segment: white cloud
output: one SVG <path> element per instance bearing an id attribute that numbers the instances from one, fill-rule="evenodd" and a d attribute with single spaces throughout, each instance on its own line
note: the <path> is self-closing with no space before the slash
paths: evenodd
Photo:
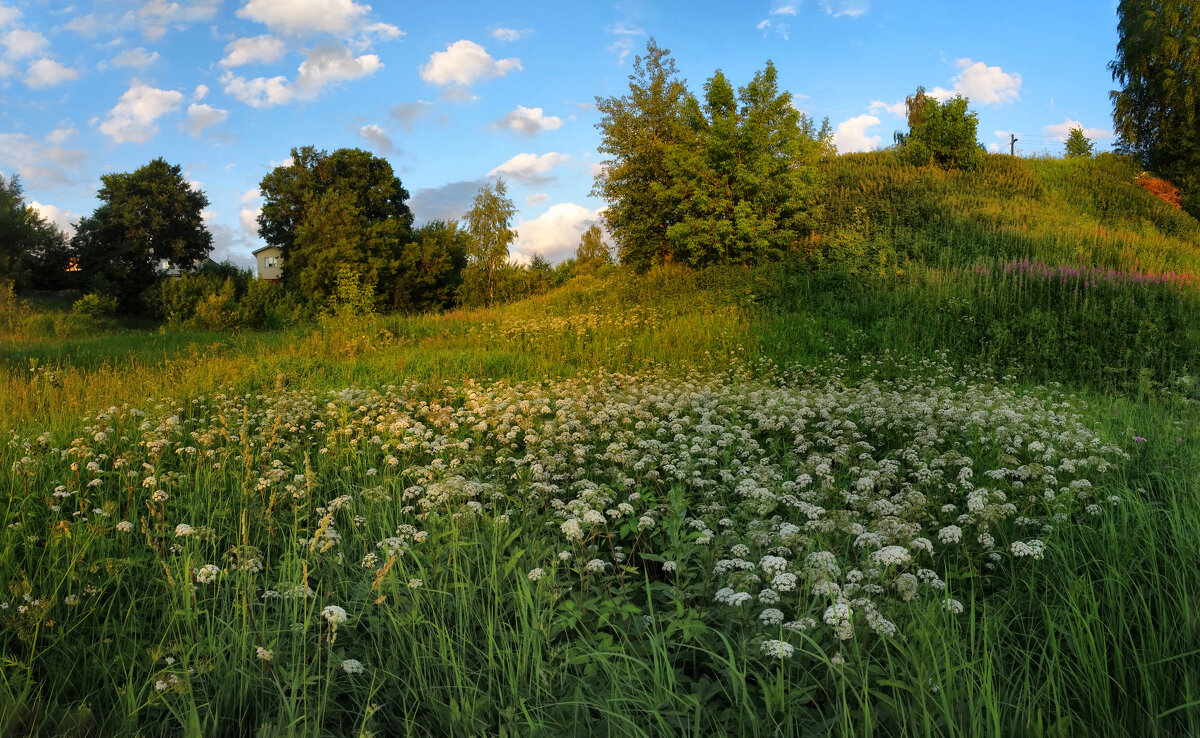
<path id="1" fill-rule="evenodd" d="M 414 102 L 404 103 L 394 106 L 390 110 L 390 114 L 400 125 L 406 131 L 412 131 L 416 122 L 432 111 L 432 104 L 424 100 L 418 100 Z"/>
<path id="2" fill-rule="evenodd" d="M 906 105 L 903 101 L 891 104 L 880 101 L 872 101 L 869 106 L 869 112 L 874 113 L 885 111 L 895 116 L 902 117 L 906 117 Z"/>
<path id="3" fill-rule="evenodd" d="M 1065 142 L 1072 129 L 1077 128 L 1082 129 L 1084 135 L 1090 139 L 1108 139 L 1114 136 L 1113 132 L 1107 129 L 1099 128 L 1086 128 L 1078 121 L 1068 118 L 1064 122 L 1057 124 L 1047 125 L 1042 128 L 1047 135 L 1054 136 Z"/>
<path id="4" fill-rule="evenodd" d="M 25 82 L 31 88 L 37 89 L 56 85 L 68 81 L 77 79 L 79 75 L 77 71 L 49 58 L 43 58 L 35 61 L 28 67 Z"/>
<path id="5" fill-rule="evenodd" d="M 20 11 L 15 8 L 0 4 L 0 28 L 4 27 L 16 20 L 21 15 Z"/>
<path id="6" fill-rule="evenodd" d="M 378 150 L 384 153 L 391 152 L 394 148 L 394 144 L 383 128 L 376 124 L 369 124 L 359 128 L 358 133 L 374 147 Z"/>
<path id="7" fill-rule="evenodd" d="M 515 228 L 517 235 L 513 249 L 513 256 L 516 261 L 528 262 L 536 252 L 551 262 L 560 262 L 573 255 L 582 233 L 592 225 L 600 225 L 602 209 L 591 209 L 569 202 L 554 204 L 540 216 L 532 220 L 521 220 Z"/>
<path id="8" fill-rule="evenodd" d="M 178 91 L 157 89 L 134 79 L 129 89 L 125 92 L 100 126 L 100 131 L 117 143 L 129 142 L 145 143 L 157 134 L 158 129 L 154 122 L 160 117 L 179 108 L 184 96 Z"/>
<path id="9" fill-rule="evenodd" d="M 502 27 L 494 30 L 491 35 L 496 39 L 503 42 L 512 42 L 520 39 L 532 34 L 532 29 L 527 28 L 523 29 L 515 29 Z"/>
<path id="10" fill-rule="evenodd" d="M 111 59 L 111 64 L 116 67 L 133 68 L 146 68 L 156 63 L 160 58 L 159 52 L 148 52 L 144 47 L 135 47 L 121 52 Z"/>
<path id="11" fill-rule="evenodd" d="M 834 18 L 843 17 L 859 17 L 866 13 L 869 8 L 869 4 L 868 0 L 821 0 L 821 5 L 828 15 L 832 15 Z"/>
<path id="12" fill-rule="evenodd" d="M 460 40 L 447 46 L 446 50 L 432 53 L 428 63 L 420 67 L 420 77 L 428 83 L 446 87 L 467 88 L 479 79 L 502 77 L 511 71 L 523 69 L 519 58 L 493 59 L 482 46 L 468 40 Z"/>
<path id="13" fill-rule="evenodd" d="M 616 36 L 617 40 L 608 46 L 607 50 L 618 54 L 618 64 L 623 64 L 633 51 L 635 38 L 644 35 L 644 29 L 619 25 L 606 29 L 607 33 Z"/>
<path id="14" fill-rule="evenodd" d="M 868 135 L 867 130 L 874 126 L 880 124 L 880 119 L 872 115 L 860 115 L 842 122 L 837 127 L 833 139 L 838 151 L 842 153 L 869 151 L 879 146 L 882 140 L 880 135 Z"/>
<path id="15" fill-rule="evenodd" d="M 237 39 L 225 46 L 225 55 L 219 62 L 223 67 L 230 68 L 255 63 L 269 64 L 277 62 L 283 58 L 286 53 L 286 46 L 283 40 L 267 34 L 257 36 Z"/>
<path id="16" fill-rule="evenodd" d="M 242 18 L 263 23 L 273 32 L 302 37 L 326 32 L 338 37 L 347 37 L 353 32 L 370 9 L 369 5 L 360 5 L 350 0 L 249 0 L 236 14 Z"/>
<path id="17" fill-rule="evenodd" d="M 765 30 L 769 28 L 772 24 L 771 19 L 764 19 L 757 24 L 756 27 L 757 30 Z"/>
<path id="18" fill-rule="evenodd" d="M 199 101 L 203 99 L 209 91 L 209 88 L 203 84 L 198 84 L 194 90 L 191 97 L 192 101 Z"/>
<path id="19" fill-rule="evenodd" d="M 140 26 L 144 37 L 152 42 L 164 35 L 171 28 L 183 28 L 192 23 L 210 19 L 216 15 L 221 0 L 185 0 L 182 4 L 163 0 L 150 0 L 141 7 L 126 14 L 126 20 Z"/>
<path id="20" fill-rule="evenodd" d="M 205 129 L 218 124 L 226 120 L 229 111 L 204 104 L 191 103 L 187 110 L 187 131 L 194 136 L 199 136 Z"/>
<path id="21" fill-rule="evenodd" d="M 975 62 L 968 58 L 960 58 L 955 63 L 961 72 L 952 79 L 953 86 L 950 90 L 940 87 L 936 87 L 928 93 L 942 102 L 958 94 L 968 97 L 974 104 L 997 105 L 1020 100 L 1019 93 L 1022 82 L 1021 76 L 1016 73 L 1006 73 L 998 66 L 989 67 L 983 62 Z"/>
<path id="22" fill-rule="evenodd" d="M 797 3 L 794 2 L 782 3 L 777 2 L 774 8 L 770 11 L 772 15 L 786 15 L 793 16 L 797 15 Z"/>
<path id="23" fill-rule="evenodd" d="M 999 152 L 1000 148 L 999 144 L 996 142 L 992 142 L 988 144 L 988 150 L 994 153 Z"/>
<path id="24" fill-rule="evenodd" d="M 529 184 L 545 183 L 551 179 L 546 173 L 569 160 L 567 155 L 555 152 L 550 152 L 539 156 L 531 153 L 524 153 L 518 154 L 489 172 L 489 176 L 501 176 Z"/>
<path id="25" fill-rule="evenodd" d="M 28 203 L 41 217 L 54 224 L 69 237 L 74 234 L 75 230 L 73 221 L 78 222 L 79 214 L 63 209 L 51 204 L 44 204 L 34 200 Z"/>
<path id="26" fill-rule="evenodd" d="M 7 55 L 12 58 L 25 58 L 39 54 L 48 44 L 47 40 L 40 32 L 17 29 L 9 32 L 0 38 L 0 43 L 5 47 Z"/>
<path id="27" fill-rule="evenodd" d="M 253 107 L 264 108 L 299 100 L 310 100 L 316 98 L 322 89 L 328 85 L 372 75 L 383 66 L 376 55 L 371 54 L 355 57 L 348 47 L 337 44 L 322 44 L 307 51 L 305 60 L 299 65 L 297 78 L 290 83 L 284 76 L 246 79 L 227 72 L 221 79 L 226 93 Z"/>
<path id="28" fill-rule="evenodd" d="M 88 156 L 84 150 L 64 148 L 60 145 L 69 136 L 59 129 L 42 140 L 20 133 L 0 133 L 0 170 L 8 173 L 17 172 L 28 187 L 43 188 L 54 186 L 70 186 L 76 184 L 76 178 L 81 176 Z"/>
<path id="29" fill-rule="evenodd" d="M 56 128 L 46 135 L 45 140 L 50 143 L 56 145 L 60 145 L 64 143 L 72 137 L 78 134 L 78 130 L 73 127 Z"/>
<path id="30" fill-rule="evenodd" d="M 261 211 L 261 191 L 257 188 L 253 188 L 242 195 L 240 199 L 239 221 L 243 231 L 251 237 L 258 237 L 258 227 L 257 218 Z"/>
<path id="31" fill-rule="evenodd" d="M 14 75 L 16 72 L 15 68 L 10 64 L 1 59 L 0 60 L 0 79 Z"/>
<path id="32" fill-rule="evenodd" d="M 533 206 L 549 200 L 549 195 L 541 192 L 530 194 L 526 199 L 526 206 Z"/>
<path id="33" fill-rule="evenodd" d="M 542 108 L 528 108 L 518 105 L 516 109 L 507 113 L 499 120 L 495 121 L 492 125 L 496 130 L 508 129 L 528 137 L 535 136 L 542 131 L 555 130 L 561 127 L 562 121 L 558 116 L 545 116 Z"/>

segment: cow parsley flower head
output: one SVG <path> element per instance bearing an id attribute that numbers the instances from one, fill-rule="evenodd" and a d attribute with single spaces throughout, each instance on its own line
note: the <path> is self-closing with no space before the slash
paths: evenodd
<path id="1" fill-rule="evenodd" d="M 761 648 L 762 653 L 770 657 L 779 658 L 783 659 L 792 657 L 795 649 L 792 645 L 780 640 L 767 640 L 762 643 Z"/>
<path id="2" fill-rule="evenodd" d="M 904 547 L 892 545 L 884 547 L 872 553 L 870 557 L 871 561 L 877 565 L 882 567 L 906 564 L 911 560 L 911 556 Z"/>
<path id="3" fill-rule="evenodd" d="M 132 531 L 133 525 L 131 522 L 123 520 L 116 524 L 116 529 L 118 532 L 125 533 Z"/>
<path id="4" fill-rule="evenodd" d="M 190 525 L 184 523 L 178 524 L 175 529 L 175 537 L 185 537 L 194 533 L 194 529 Z"/>
<path id="5" fill-rule="evenodd" d="M 527 576 L 530 581 L 537 581 L 541 579 L 545 575 L 544 569 L 538 567 L 529 571 Z"/>
<path id="6" fill-rule="evenodd" d="M 197 570 L 195 576 L 197 583 L 202 584 L 208 584 L 214 582 L 217 578 L 220 572 L 220 568 L 213 564 L 207 564 Z"/>
<path id="7" fill-rule="evenodd" d="M 321 615 L 326 621 L 335 626 L 346 621 L 348 617 L 346 612 L 342 607 L 334 605 L 329 605 L 322 609 Z"/>
<path id="8" fill-rule="evenodd" d="M 361 662 L 355 659 L 344 659 L 341 664 L 344 671 L 348 674 L 359 674 L 363 672 L 363 666 Z"/>
<path id="9" fill-rule="evenodd" d="M 782 624 L 784 615 L 781 610 L 774 608 L 767 608 L 760 613 L 759 618 L 764 626 L 777 626 Z"/>

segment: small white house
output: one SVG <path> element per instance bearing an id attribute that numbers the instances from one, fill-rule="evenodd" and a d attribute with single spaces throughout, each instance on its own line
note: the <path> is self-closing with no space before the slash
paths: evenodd
<path id="1" fill-rule="evenodd" d="M 259 279 L 277 282 L 281 280 L 282 274 L 282 251 L 276 246 L 265 246 L 253 252 L 257 262 L 257 274 Z"/>

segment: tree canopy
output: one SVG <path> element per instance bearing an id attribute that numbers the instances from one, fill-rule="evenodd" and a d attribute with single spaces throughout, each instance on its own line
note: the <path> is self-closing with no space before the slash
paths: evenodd
<path id="1" fill-rule="evenodd" d="M 25 201 L 20 180 L 16 175 L 6 178 L 0 174 L 0 283 L 11 282 L 15 289 L 60 287 L 69 256 L 65 236 L 58 227 L 46 219 Z"/>
<path id="2" fill-rule="evenodd" d="M 160 157 L 132 172 L 108 174 L 101 176 L 102 186 L 98 194 L 101 204 L 90 216 L 81 219 L 71 245 L 90 291 L 110 294 L 118 298 L 123 309 L 130 310 L 140 306 L 141 294 L 163 276 L 163 266 L 190 271 L 209 256 L 212 246 L 212 238 L 203 221 L 202 212 L 208 205 L 206 194 L 188 184 L 179 165 L 171 165 Z"/>
<path id="3" fill-rule="evenodd" d="M 1122 87 L 1110 93 L 1119 148 L 1136 156 L 1145 167 L 1171 180 L 1184 190 L 1183 206 L 1194 215 L 1200 217 L 1200 31 L 1200 6 L 1191 0 L 1121 0 L 1118 6 L 1118 41 L 1115 59 L 1108 65 L 1113 77 Z"/>
<path id="4" fill-rule="evenodd" d="M 345 266 L 358 273 L 363 282 L 382 296 L 396 295 L 385 288 L 398 272 L 405 245 L 410 242 L 413 217 L 406 203 L 409 196 L 387 161 L 361 149 L 338 149 L 331 154 L 308 146 L 291 150 L 292 163 L 275 168 L 259 182 L 264 204 L 258 219 L 260 236 L 269 244 L 281 248 L 284 284 L 297 289 L 314 303 L 324 302 L 333 294 L 338 271 Z"/>
<path id="5" fill-rule="evenodd" d="M 650 40 L 645 55 L 636 58 L 627 96 L 597 99 L 602 137 L 600 152 L 608 156 L 592 191 L 609 202 L 604 217 L 622 263 L 641 270 L 657 263 L 683 262 L 696 266 L 717 263 L 748 263 L 773 258 L 797 245 L 811 230 L 817 214 L 821 179 L 816 165 L 821 156 L 832 151 L 832 132 L 826 121 L 819 129 L 793 106 L 790 93 L 779 91 L 777 70 L 771 62 L 737 93 L 719 70 L 706 82 L 703 102 L 690 93 L 678 76 L 668 51 Z"/>
<path id="6" fill-rule="evenodd" d="M 1065 142 L 1066 157 L 1070 158 L 1086 158 L 1092 156 L 1094 143 L 1084 133 L 1081 127 L 1076 126 L 1070 130 L 1069 135 Z"/>
<path id="7" fill-rule="evenodd" d="M 470 239 L 467 251 L 467 264 L 463 274 L 462 303 L 474 305 L 482 304 L 490 305 L 495 302 L 502 273 L 508 261 L 510 244 L 515 240 L 516 234 L 509 226 L 516 212 L 515 206 L 507 194 L 507 188 L 503 179 L 497 179 L 494 185 L 484 185 L 476 195 L 471 208 L 465 217 Z"/>
<path id="8" fill-rule="evenodd" d="M 593 193 L 609 202 L 603 217 L 615 242 L 621 263 L 643 270 L 654 263 L 674 261 L 674 249 L 667 232 L 678 211 L 679 197 L 671 191 L 672 179 L 666 165 L 667 153 L 681 131 L 678 125 L 687 91 L 684 81 L 678 78 L 673 58 L 651 38 L 647 45 L 646 54 L 636 56 L 629 80 L 629 93 L 621 97 L 596 98 L 597 109 L 603 117 L 597 126 L 601 133 L 599 152 L 607 157 L 595 181 Z"/>
<path id="9" fill-rule="evenodd" d="M 983 149 L 977 140 L 978 115 L 968 109 L 969 99 L 959 95 L 941 102 L 926 93 L 925 89 L 919 86 L 914 95 L 906 97 L 906 112 L 910 132 L 896 137 L 901 158 L 908 163 L 919 166 L 934 164 L 947 169 L 971 169 L 983 161 Z"/>
<path id="10" fill-rule="evenodd" d="M 593 224 L 585 231 L 581 235 L 574 257 L 576 268 L 583 272 L 590 272 L 601 266 L 612 263 L 612 253 L 604 242 L 601 228 L 597 225 Z"/>

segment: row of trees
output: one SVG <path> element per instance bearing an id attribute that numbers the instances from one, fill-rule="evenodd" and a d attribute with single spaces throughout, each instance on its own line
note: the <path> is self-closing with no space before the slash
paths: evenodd
<path id="1" fill-rule="evenodd" d="M 414 312 L 444 309 L 454 304 L 485 305 L 549 288 L 573 272 L 590 270 L 611 260 L 598 227 L 582 235 L 578 255 L 556 270 L 540 256 L 524 267 L 510 262 L 510 247 L 516 235 L 510 225 L 516 211 L 503 180 L 482 187 L 464 221 L 433 221 L 414 229 L 406 191 L 386 160 L 359 149 L 342 149 L 329 153 L 305 146 L 291 151 L 291 161 L 270 171 L 259 183 L 265 202 L 258 220 L 260 236 L 282 250 L 284 289 L 295 309 L 315 310 L 333 299 L 339 274 L 352 273 L 363 289 L 372 293 L 375 308 Z M 24 202 L 18 179 L 0 179 L 0 276 L 19 290 L 77 288 L 114 298 L 124 312 L 146 312 L 165 319 L 185 321 L 204 313 L 203 327 L 223 327 L 222 315 L 243 325 L 262 325 L 271 290 L 250 284 L 250 274 L 211 263 L 212 237 L 202 220 L 208 197 L 185 180 L 181 168 L 158 158 L 131 173 L 104 174 L 98 196 L 101 204 L 78 224 L 75 237 L 68 242 L 63 233 Z M 187 275 L 180 279 L 163 280 L 168 271 Z"/>
<path id="2" fill-rule="evenodd" d="M 835 153 L 828 119 L 819 127 L 794 107 L 790 93 L 778 90 L 777 71 L 771 62 L 737 93 L 719 70 L 705 83 L 703 99 L 689 92 L 668 52 L 650 39 L 645 55 L 636 57 L 628 95 L 596 99 L 600 114 L 601 153 L 607 156 L 592 192 L 609 202 L 604 217 L 622 263 L 641 270 L 658 263 L 681 262 L 696 266 L 720 263 L 751 263 L 772 259 L 798 246 L 812 231 L 819 216 L 818 194 L 821 184 L 817 161 Z"/>

